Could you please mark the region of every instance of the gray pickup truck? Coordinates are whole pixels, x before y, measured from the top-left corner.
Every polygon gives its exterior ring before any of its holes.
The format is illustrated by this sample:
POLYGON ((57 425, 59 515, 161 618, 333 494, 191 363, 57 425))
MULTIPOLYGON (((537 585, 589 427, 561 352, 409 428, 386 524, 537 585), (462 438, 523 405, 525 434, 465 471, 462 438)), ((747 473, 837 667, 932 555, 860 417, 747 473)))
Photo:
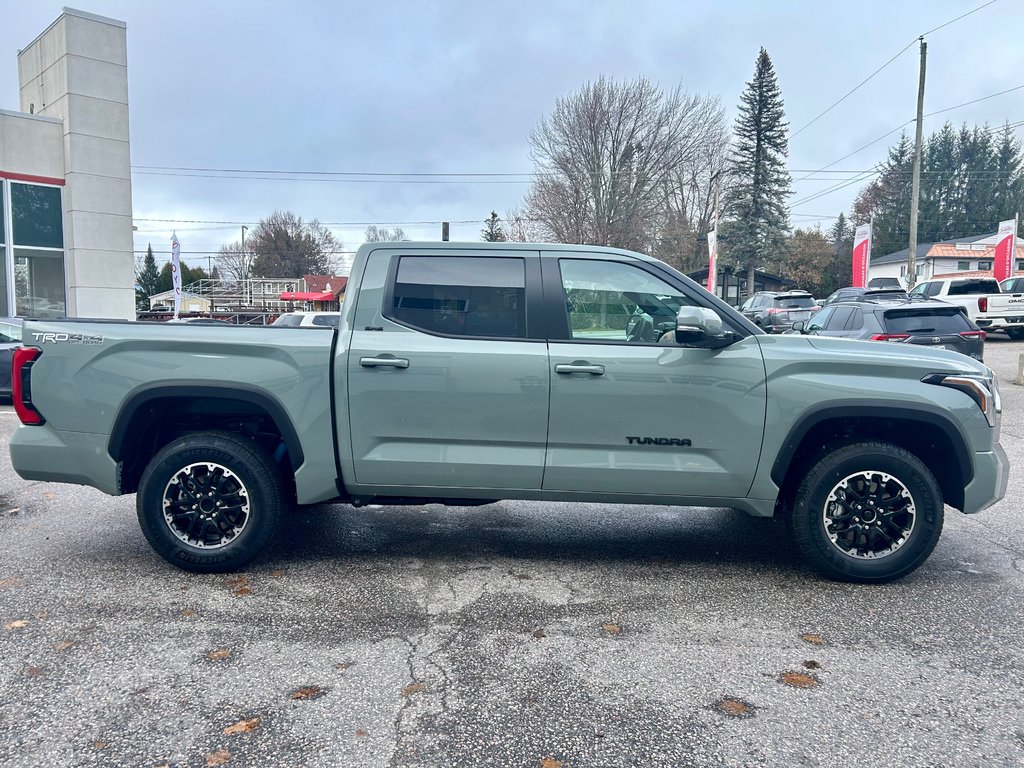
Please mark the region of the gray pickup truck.
POLYGON ((239 569, 259 553, 294 503, 481 505, 503 499, 732 507, 760 517, 782 516, 808 563, 833 579, 880 583, 904 576, 928 558, 941 532, 945 505, 973 514, 995 503, 1005 492, 1009 465, 999 443, 1000 401, 992 370, 954 352, 816 337, 766 335, 727 305, 673 269, 642 254, 584 245, 389 243, 364 245, 357 254, 338 328, 251 328, 72 320, 27 322, 14 362, 14 406, 22 422, 9 446, 14 467, 22 478, 91 485, 111 495, 135 493, 141 530, 160 556, 188 571, 217 572, 239 569))

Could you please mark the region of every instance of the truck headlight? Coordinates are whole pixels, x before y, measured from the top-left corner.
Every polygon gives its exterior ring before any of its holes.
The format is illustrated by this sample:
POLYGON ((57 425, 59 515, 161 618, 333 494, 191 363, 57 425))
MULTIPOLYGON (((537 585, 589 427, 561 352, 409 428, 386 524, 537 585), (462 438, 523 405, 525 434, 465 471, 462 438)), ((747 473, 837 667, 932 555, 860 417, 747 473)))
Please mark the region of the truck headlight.
POLYGON ((988 423, 991 427, 995 426, 1001 412, 1001 402, 997 379, 994 374, 990 375, 968 374, 937 374, 926 375, 921 381, 926 383, 949 387, 965 393, 975 401, 985 416, 988 423))

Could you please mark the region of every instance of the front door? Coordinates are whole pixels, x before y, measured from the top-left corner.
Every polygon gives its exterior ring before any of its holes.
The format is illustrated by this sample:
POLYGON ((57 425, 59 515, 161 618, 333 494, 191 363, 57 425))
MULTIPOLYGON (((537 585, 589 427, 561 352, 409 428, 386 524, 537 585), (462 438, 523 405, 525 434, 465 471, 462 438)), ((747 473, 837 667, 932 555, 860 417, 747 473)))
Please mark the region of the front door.
POLYGON ((669 282, 672 278, 640 260, 572 257, 556 259, 552 253, 545 260, 544 278, 549 304, 551 381, 551 411, 544 489, 687 497, 744 497, 748 492, 758 463, 765 420, 766 393, 765 370, 758 340, 751 334, 720 350, 680 347, 674 340, 675 316, 680 305, 705 304, 697 292, 669 282), (564 313, 561 329, 557 322, 559 310, 564 313))
POLYGON ((396 494, 401 487, 511 489, 540 489, 545 449, 550 374, 541 316, 527 307, 541 300, 537 251, 472 252, 447 249, 432 252, 412 245, 371 252, 358 290, 347 370, 347 412, 356 485, 389 487, 396 494), (535 296, 527 299, 527 285, 532 283, 535 296))

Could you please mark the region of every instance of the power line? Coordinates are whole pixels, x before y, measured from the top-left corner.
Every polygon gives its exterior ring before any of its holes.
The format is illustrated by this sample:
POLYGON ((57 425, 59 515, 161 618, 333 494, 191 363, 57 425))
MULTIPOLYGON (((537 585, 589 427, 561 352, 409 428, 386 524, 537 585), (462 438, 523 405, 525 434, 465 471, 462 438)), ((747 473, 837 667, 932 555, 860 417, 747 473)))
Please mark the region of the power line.
MULTIPOLYGON (((788 140, 792 139, 844 101, 897 59, 917 42, 918 38, 914 38, 902 49, 839 99, 811 120, 789 135, 788 140)), ((998 0, 990 0, 987 3, 942 24, 924 33, 920 37, 928 35, 983 9, 998 0)))
POLYGON ((218 178, 240 180, 292 181, 313 182, 325 182, 359 184, 527 184, 532 183, 530 179, 405 179, 379 178, 351 178, 288 176, 233 175, 214 173, 200 173, 152 171, 133 171, 133 175, 146 175, 172 177, 218 178))
POLYGON ((949 107, 925 114, 924 117, 929 117, 956 109, 993 98, 1012 92, 1019 90, 1024 89, 1024 84, 996 93, 949 107))

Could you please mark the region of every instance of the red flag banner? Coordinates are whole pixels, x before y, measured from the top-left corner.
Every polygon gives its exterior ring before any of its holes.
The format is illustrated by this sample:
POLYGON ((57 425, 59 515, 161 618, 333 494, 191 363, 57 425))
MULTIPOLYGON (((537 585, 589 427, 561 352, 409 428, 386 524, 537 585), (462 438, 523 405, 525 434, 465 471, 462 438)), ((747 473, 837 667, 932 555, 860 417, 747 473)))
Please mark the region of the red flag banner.
POLYGON ((717 282, 717 231, 713 230, 707 234, 709 254, 709 268, 707 282, 707 290, 713 294, 716 294, 717 282))
POLYGON ((1013 264, 1015 253, 1015 240, 1017 223, 1016 219, 1000 222, 998 228, 998 233, 993 265, 994 276, 997 281, 1004 280, 1013 275, 1013 264))
POLYGON ((852 261, 852 287, 866 287, 870 260, 871 224, 863 224, 856 229, 852 261))

